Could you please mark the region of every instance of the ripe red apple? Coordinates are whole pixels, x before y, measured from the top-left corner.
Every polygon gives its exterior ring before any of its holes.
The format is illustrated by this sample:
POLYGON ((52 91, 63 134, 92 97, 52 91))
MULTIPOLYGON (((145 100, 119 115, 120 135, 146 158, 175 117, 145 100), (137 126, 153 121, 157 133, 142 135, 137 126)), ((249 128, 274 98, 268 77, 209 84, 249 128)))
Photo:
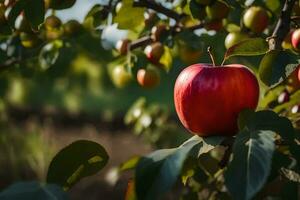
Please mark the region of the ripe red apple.
POLYGON ((137 80, 140 85, 145 88, 153 88, 159 84, 160 80, 160 76, 157 70, 153 68, 149 68, 145 69, 139 69, 137 73, 137 80))
POLYGON ((290 98, 289 92, 286 90, 285 90, 278 96, 278 100, 277 98, 279 104, 282 104, 288 102, 290 98))
POLYGON ((299 89, 300 87, 299 72, 300 68, 298 65, 297 69, 294 70, 287 78, 285 82, 286 82, 286 87, 287 91, 292 93, 293 92, 299 89))
POLYGON ((126 55, 128 50, 128 46, 131 42, 131 40, 127 39, 122 39, 124 40, 119 40, 116 44, 116 48, 121 55, 126 55))
POLYGON ((251 71, 244 66, 239 64, 235 64, 220 66, 213 66, 209 64, 196 64, 186 68, 181 72, 176 81, 174 91, 174 101, 176 110, 180 120, 185 127, 191 132, 200 136, 223 135, 229 136, 237 134, 237 119, 240 112, 244 109, 255 109, 257 105, 259 96, 259 87, 257 79, 251 71))
POLYGON ((164 52, 164 47, 160 42, 156 42, 152 44, 145 47, 144 52, 149 61, 153 63, 154 64, 159 64, 159 61, 164 52))
POLYGON ((263 8, 258 6, 253 6, 249 8, 248 8, 244 14, 243 18, 243 22, 245 26, 255 33, 260 33, 264 31, 268 25, 269 18, 268 15, 267 11, 263 8))
POLYGON ((300 29, 296 29, 292 34, 291 40, 292 44, 292 45, 296 50, 300 50, 300 29))
POLYGON ((164 24, 159 24, 159 25, 152 27, 151 32, 151 36, 154 41, 158 41, 164 36, 165 36, 168 31, 168 29, 166 25, 164 24))

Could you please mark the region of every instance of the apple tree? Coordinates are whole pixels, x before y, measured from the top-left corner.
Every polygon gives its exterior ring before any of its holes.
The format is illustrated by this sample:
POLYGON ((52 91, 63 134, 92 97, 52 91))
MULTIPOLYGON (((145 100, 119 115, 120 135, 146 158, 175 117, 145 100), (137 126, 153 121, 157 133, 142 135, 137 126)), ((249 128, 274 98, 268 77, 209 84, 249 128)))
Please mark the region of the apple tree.
MULTIPOLYGON (((299 199, 300 165, 299 131, 300 127, 300 72, 299 68, 300 36, 300 2, 295 0, 242 0, 238 1, 228 0, 111 0, 94 5, 81 23, 75 20, 64 22, 56 15, 56 11, 71 8, 77 0, 0 0, 0 60, 1 80, 3 91, 8 90, 9 79, 14 75, 32 77, 34 73, 41 84, 46 78, 53 82, 60 77, 70 76, 71 70, 70 66, 80 53, 104 65, 110 82, 121 91, 136 84, 151 95, 151 91, 167 85, 171 85, 174 102, 169 100, 168 105, 174 107, 179 120, 174 122, 172 115, 160 104, 149 104, 145 98, 138 99, 128 111, 125 117, 125 123, 133 127, 136 133, 148 139, 150 143, 162 148, 147 155, 132 158, 121 165, 119 171, 134 170, 134 175, 128 184, 126 200, 140 199, 152 200, 170 196, 177 199, 299 199), (191 137, 177 147, 164 149, 174 145, 173 136, 184 132, 181 123, 191 137)), ((65 199, 64 193, 82 178, 94 174, 103 168, 108 160, 108 155, 101 145, 91 141, 81 140, 73 143, 63 149, 55 156, 50 164, 46 184, 30 183, 12 186, 0 194, 4 198, 17 198, 18 191, 29 199, 37 193, 45 200, 51 193, 59 199, 65 199)), ((92 69, 89 74, 95 74, 92 69)))

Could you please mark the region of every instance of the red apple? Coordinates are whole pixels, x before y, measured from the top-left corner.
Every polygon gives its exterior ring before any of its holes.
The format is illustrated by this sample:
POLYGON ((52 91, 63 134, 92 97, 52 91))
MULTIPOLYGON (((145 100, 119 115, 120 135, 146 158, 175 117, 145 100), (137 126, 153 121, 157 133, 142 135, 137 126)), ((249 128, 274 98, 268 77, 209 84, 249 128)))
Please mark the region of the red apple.
POLYGON ((147 45, 145 49, 144 48, 144 52, 149 61, 153 63, 154 64, 159 64, 159 61, 164 52, 164 47, 160 42, 156 42, 150 45, 147 45))
POLYGON ((159 84, 160 80, 160 75, 158 71, 154 68, 148 68, 146 69, 139 69, 137 73, 137 80, 140 85, 145 88, 153 88, 157 86, 159 84))
POLYGON ((116 44, 116 48, 121 55, 126 55, 128 50, 128 47, 131 42, 131 40, 127 39, 122 39, 124 40, 119 40, 116 44))
POLYGON ((181 72, 176 81, 174 91, 174 101, 176 110, 180 120, 185 127, 191 132, 200 136, 223 135, 229 136, 237 134, 237 121, 239 113, 244 109, 255 109, 258 103, 259 93, 259 87, 258 82, 254 74, 244 66, 239 64, 234 64, 222 66, 213 66, 209 64, 196 64, 186 68, 181 72))
POLYGON ((292 34, 291 40, 292 44, 292 45, 296 50, 300 50, 300 29, 296 29, 292 34))

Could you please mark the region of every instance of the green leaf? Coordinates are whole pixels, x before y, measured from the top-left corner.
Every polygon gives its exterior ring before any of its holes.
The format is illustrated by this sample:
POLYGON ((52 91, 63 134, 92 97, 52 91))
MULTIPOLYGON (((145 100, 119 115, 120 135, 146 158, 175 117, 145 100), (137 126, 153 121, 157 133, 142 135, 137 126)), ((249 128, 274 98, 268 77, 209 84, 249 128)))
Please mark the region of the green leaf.
POLYGON ((120 165, 119 169, 122 171, 131 170, 129 169, 134 169, 138 163, 140 159, 140 156, 134 156, 128 160, 120 165))
POLYGON ((12 185, 0 193, 0 199, 3 200, 65 200, 69 199, 67 195, 62 189, 62 188, 56 185, 52 184, 48 184, 44 185, 37 182, 20 182, 12 185))
POLYGON ((44 19, 45 11, 45 5, 44 0, 27 0, 26 4, 24 8, 24 13, 30 24, 32 28, 36 29, 37 30, 39 25, 43 23, 44 19))
POLYGON ((268 86, 274 87, 281 83, 296 69, 299 64, 299 62, 296 55, 293 54, 286 51, 279 51, 275 50, 267 53, 262 59, 259 68, 259 76, 263 83, 267 85, 268 86))
POLYGON ((266 6, 266 7, 270 9, 270 10, 274 12, 278 11, 281 7, 280 0, 266 0, 264 1, 266 6))
POLYGON ((295 134, 291 122, 286 118, 278 116, 275 112, 269 111, 261 111, 255 112, 250 110, 246 110, 240 113, 239 120, 238 120, 240 131, 236 138, 233 148, 233 159, 229 165, 227 170, 225 173, 225 183, 229 191, 234 199, 251 199, 261 188, 265 184, 271 169, 272 155, 275 149, 275 145, 274 142, 276 133, 280 135, 285 141, 293 141, 295 134), (243 184, 238 187, 235 186, 242 182, 243 184))
POLYGON ((284 140, 289 141, 293 141, 295 137, 295 134, 294 129, 290 120, 285 117, 281 117, 276 113, 272 111, 267 110, 261 111, 256 112, 248 110, 248 111, 241 112, 238 121, 239 124, 243 121, 247 123, 241 128, 246 128, 251 131, 262 130, 270 130, 280 135, 284 140))
POLYGON ((87 27, 91 29, 99 26, 103 23, 107 16, 107 12, 106 11, 103 7, 103 6, 98 4, 94 6, 93 6, 85 17, 84 22, 84 23, 87 27))
POLYGON ((199 145, 200 149, 199 151, 204 153, 212 149, 214 144, 220 143, 221 139, 218 137, 211 137, 215 139, 208 140, 201 138, 198 136, 194 136, 177 148, 169 149, 158 150, 143 158, 139 162, 136 169, 136 174, 135 178, 136 186, 136 192, 138 199, 142 199, 149 200, 156 199, 169 190, 176 181, 180 174, 183 166, 184 162, 191 151, 196 145, 199 145))
POLYGON ((166 46, 164 46, 164 52, 159 61, 159 62, 162 66, 165 71, 168 72, 169 72, 170 68, 171 70, 172 65, 172 61, 173 61, 171 52, 170 48, 169 48, 166 46))
POLYGON ((255 113, 253 110, 249 109, 245 109, 243 110, 239 113, 238 124, 239 130, 240 130, 244 129, 247 125, 248 121, 252 119, 254 117, 255 113))
POLYGON ((39 63, 42 70, 45 70, 49 68, 54 65, 59 57, 60 51, 60 50, 63 46, 63 42, 60 40, 56 40, 54 41, 49 43, 44 46, 41 50, 39 56, 39 63))
POLYGON ((265 54, 268 50, 268 44, 264 39, 260 38, 252 38, 243 41, 233 46, 226 51, 224 58, 224 60, 226 60, 231 57, 234 56, 254 56, 261 55, 265 54))
POLYGON ((104 148, 99 144, 91 141, 83 140, 79 140, 64 148, 58 153, 56 155, 51 162, 48 170, 47 179, 47 183, 54 183, 62 186, 66 190, 67 190, 81 179, 84 177, 92 175, 96 173, 102 169, 107 163, 109 158, 104 148))
POLYGON ((119 10, 114 20, 115 23, 118 23, 118 28, 121 29, 136 29, 138 26, 143 25, 144 21, 144 8, 134 7, 133 6, 133 0, 123 0, 121 9, 119 10))
POLYGON ((205 10, 205 6, 201 5, 196 2, 196 0, 188 0, 188 2, 186 6, 187 6, 187 14, 192 16, 195 19, 199 19, 201 20, 205 18, 206 14, 205 10))
POLYGON ((233 198, 234 199, 243 200, 247 200, 252 198, 262 187, 266 181, 269 175, 272 157, 273 152, 275 148, 274 140, 275 132, 266 130, 262 130, 250 131, 245 129, 238 134, 233 147, 233 159, 229 165, 225 173, 225 184, 233 198))

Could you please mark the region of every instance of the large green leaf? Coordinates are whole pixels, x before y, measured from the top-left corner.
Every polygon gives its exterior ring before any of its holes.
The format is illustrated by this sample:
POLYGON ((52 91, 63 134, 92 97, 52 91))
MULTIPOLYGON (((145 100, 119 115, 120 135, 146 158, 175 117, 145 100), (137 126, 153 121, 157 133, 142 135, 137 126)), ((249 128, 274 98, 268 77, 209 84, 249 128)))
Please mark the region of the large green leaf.
POLYGON ((251 199, 262 187, 265 183, 267 179, 271 169, 272 156, 275 149, 275 144, 274 142, 276 133, 280 135, 284 139, 288 141, 293 141, 294 137, 294 130, 290 121, 286 118, 278 116, 277 114, 271 111, 260 111, 256 112, 249 110, 244 110, 239 117, 239 125, 240 131, 236 138, 233 148, 233 159, 230 163, 225 173, 225 183, 229 191, 234 199, 244 200, 251 199), (235 187, 238 185, 239 183, 239 187, 235 187))
POLYGON ((274 50, 269 52, 265 55, 261 61, 259 68, 259 75, 262 82, 268 86, 274 87, 282 82, 296 69, 299 64, 299 62, 296 55, 292 54, 287 51, 282 51, 274 50))
POLYGON ((26 17, 31 25, 32 28, 37 29, 40 24, 43 23, 44 19, 45 9, 45 5, 44 0, 27 0, 27 1, 24 8, 24 13, 26 17))
POLYGON ((136 169, 136 174, 135 178, 136 186, 136 192, 138 199, 142 199, 149 200, 156 199, 169 190, 175 182, 179 176, 183 166, 184 162, 191 151, 194 147, 199 145, 199 152, 204 153, 214 148, 214 145, 220 144, 223 138, 221 137, 212 137, 208 140, 195 136, 190 139, 177 148, 169 149, 158 150, 143 158, 139 162, 136 169))
POLYGON ((244 129, 245 128, 251 131, 262 130, 270 130, 279 134, 282 138, 283 139, 287 141, 293 141, 295 137, 295 134, 294 129, 290 120, 285 117, 281 117, 276 113, 272 111, 266 110, 256 112, 249 110, 245 110, 240 113, 239 120, 238 119, 239 123, 240 124, 244 123, 244 125, 240 130, 244 129))
POLYGON ((239 200, 247 200, 252 198, 262 187, 266 181, 269 175, 272 157, 273 152, 275 148, 274 140, 275 132, 266 130, 250 131, 245 129, 238 134, 233 147, 233 159, 229 165, 225 173, 225 184, 233 198, 239 200))
POLYGON ((228 60, 227 59, 233 56, 254 56, 261 55, 265 54, 268 50, 268 44, 265 39, 259 38, 250 38, 252 39, 245 40, 233 46, 226 51, 224 58, 224 60, 228 60))
POLYGON ((52 184, 48 184, 44 185, 37 182, 20 182, 12 185, 0 193, 0 199, 3 200, 65 200, 69 199, 67 195, 62 189, 62 188, 56 185, 52 184))
POLYGON ((116 17, 114 18, 114 22, 117 23, 118 23, 118 28, 121 29, 131 29, 131 30, 136 28, 144 23, 144 8, 134 7, 133 6, 133 0, 123 0, 122 3, 121 9, 118 11, 116 17))
POLYGON ((84 177, 92 175, 96 173, 102 169, 106 165, 109 158, 104 148, 99 144, 91 141, 83 140, 79 140, 69 145, 63 149, 55 156, 51 162, 48 170, 47 179, 47 183, 54 183, 62 186, 66 190, 76 183, 84 177))

